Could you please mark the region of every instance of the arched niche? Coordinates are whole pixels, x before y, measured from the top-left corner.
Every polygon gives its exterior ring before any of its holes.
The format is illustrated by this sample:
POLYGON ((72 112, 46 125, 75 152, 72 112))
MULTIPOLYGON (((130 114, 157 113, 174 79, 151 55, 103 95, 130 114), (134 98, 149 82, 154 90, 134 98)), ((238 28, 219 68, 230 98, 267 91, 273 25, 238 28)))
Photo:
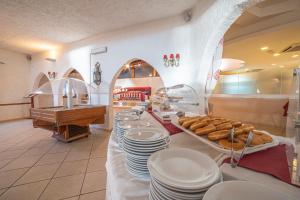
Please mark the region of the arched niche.
MULTIPOLYGON (((34 97, 34 107, 37 108, 52 107, 54 105, 53 98, 54 98, 52 94, 41 94, 34 97)), ((49 78, 43 73, 40 73, 36 78, 34 83, 33 90, 35 90, 37 89, 43 85, 50 82, 49 78)))

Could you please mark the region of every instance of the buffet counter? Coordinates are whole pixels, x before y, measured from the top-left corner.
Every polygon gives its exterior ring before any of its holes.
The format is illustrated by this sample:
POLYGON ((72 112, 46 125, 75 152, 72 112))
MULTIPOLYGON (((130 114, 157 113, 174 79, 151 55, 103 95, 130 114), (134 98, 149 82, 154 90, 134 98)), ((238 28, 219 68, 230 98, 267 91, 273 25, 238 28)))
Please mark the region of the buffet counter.
MULTIPOLYGON (((119 146, 115 135, 113 131, 108 144, 106 170, 107 168, 107 176, 106 199, 109 200, 141 200, 148 199, 149 193, 149 187, 150 185, 149 180, 143 180, 136 178, 128 172, 123 151, 122 151, 119 146)), ((171 135, 171 143, 169 148, 183 147, 193 149, 204 153, 216 161, 219 165, 223 175, 224 180, 248 180, 263 184, 282 192, 287 193, 292 197, 299 196, 300 194, 300 188, 290 185, 276 179, 269 175, 264 174, 245 169, 240 167, 232 168, 227 164, 222 164, 222 160, 226 157, 225 154, 219 152, 206 144, 183 132, 171 135)), ((145 112, 140 118, 151 123, 155 126, 163 128, 163 126, 153 118, 150 114, 145 112)))
MULTIPOLYGON (((148 199, 149 191, 149 180, 142 180, 134 177, 127 171, 124 154, 118 145, 117 139, 112 131, 109 142, 108 146, 107 155, 107 161, 106 165, 107 175, 106 200, 141 200, 148 199)), ((223 155, 209 146, 198 141, 194 139, 190 136, 182 132, 171 136, 171 141, 170 148, 178 147, 182 147, 194 149, 202 152, 206 154, 213 159, 217 160, 223 155)), ((146 120, 153 124, 154 126, 163 128, 163 126, 152 117, 149 113, 145 112, 141 117, 141 120, 146 120)))

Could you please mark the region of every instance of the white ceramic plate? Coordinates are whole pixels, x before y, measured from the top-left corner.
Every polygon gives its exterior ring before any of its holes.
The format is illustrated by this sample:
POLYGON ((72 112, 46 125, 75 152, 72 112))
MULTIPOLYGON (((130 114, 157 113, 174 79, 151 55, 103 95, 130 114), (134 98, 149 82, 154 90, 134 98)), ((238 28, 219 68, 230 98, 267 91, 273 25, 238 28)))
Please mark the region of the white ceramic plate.
POLYGON ((297 199, 296 197, 294 198, 283 193, 272 189, 266 186, 252 182, 246 181, 226 181, 215 185, 208 190, 204 196, 203 200, 221 200, 219 199, 226 200, 288 200, 297 199))
POLYGON ((137 141, 142 141, 140 142, 147 141, 155 141, 163 139, 169 136, 169 133, 164 130, 165 129, 155 128, 137 128, 135 129, 131 129, 126 132, 124 136, 125 137, 130 140, 137 141))
POLYGON ((151 176, 157 179, 164 184, 169 185, 176 188, 185 189, 198 189, 205 188, 213 184, 219 178, 220 174, 219 169, 215 161, 210 158, 206 155, 198 151, 193 150, 185 148, 175 148, 171 149, 167 149, 159 151, 155 153, 150 156, 147 163, 151 176))

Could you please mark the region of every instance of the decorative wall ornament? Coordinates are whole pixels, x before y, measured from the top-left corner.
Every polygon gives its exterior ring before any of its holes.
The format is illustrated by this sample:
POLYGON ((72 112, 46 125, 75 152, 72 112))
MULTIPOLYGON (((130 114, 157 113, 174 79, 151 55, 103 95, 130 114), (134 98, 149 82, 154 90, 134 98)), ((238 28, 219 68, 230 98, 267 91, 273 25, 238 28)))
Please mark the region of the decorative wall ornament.
POLYGON ((163 56, 164 65, 167 67, 178 67, 180 64, 180 54, 178 53, 177 52, 174 58, 174 54, 170 54, 168 59, 168 56, 166 54, 164 55, 163 56))
POLYGON ((100 67, 100 63, 98 62, 97 61, 94 68, 93 77, 93 82, 97 85, 99 86, 100 85, 102 80, 101 81, 102 71, 100 67))
POLYGON ((49 79, 55 79, 57 75, 57 72, 52 72, 48 71, 48 75, 49 79))

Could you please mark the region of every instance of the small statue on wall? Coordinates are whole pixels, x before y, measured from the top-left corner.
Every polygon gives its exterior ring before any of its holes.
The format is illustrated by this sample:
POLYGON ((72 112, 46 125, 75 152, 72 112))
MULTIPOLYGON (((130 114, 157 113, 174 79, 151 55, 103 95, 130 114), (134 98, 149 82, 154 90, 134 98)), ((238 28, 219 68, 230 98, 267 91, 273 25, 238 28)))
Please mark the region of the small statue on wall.
POLYGON ((99 86, 100 85, 102 80, 101 81, 102 72, 100 67, 100 63, 98 62, 96 62, 93 74, 93 82, 97 85, 99 86))

